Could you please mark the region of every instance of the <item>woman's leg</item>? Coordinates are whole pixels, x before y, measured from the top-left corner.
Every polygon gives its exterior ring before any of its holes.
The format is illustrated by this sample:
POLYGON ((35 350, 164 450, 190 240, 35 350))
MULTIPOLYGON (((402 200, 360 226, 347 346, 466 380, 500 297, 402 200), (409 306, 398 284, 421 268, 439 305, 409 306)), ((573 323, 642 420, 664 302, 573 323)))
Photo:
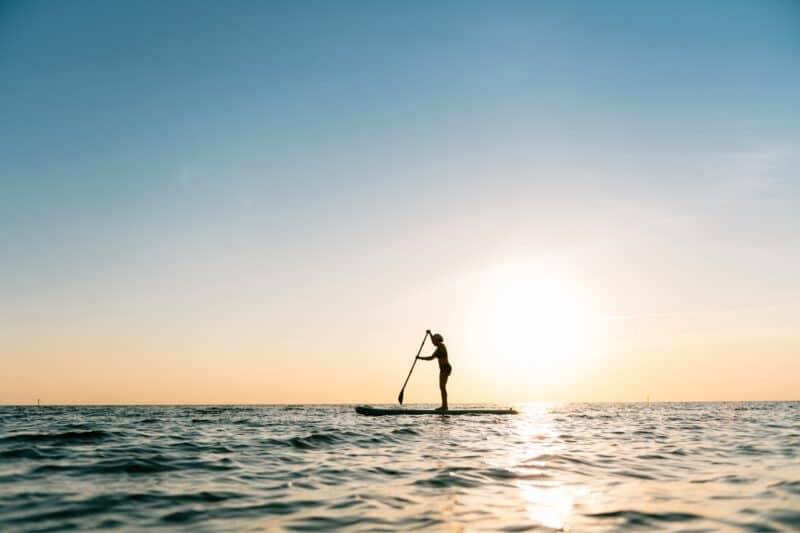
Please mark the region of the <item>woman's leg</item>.
POLYGON ((440 376, 439 380, 441 396, 442 400, 442 404, 441 409, 448 410, 448 404, 446 386, 449 377, 449 373, 445 372, 440 372, 440 376))

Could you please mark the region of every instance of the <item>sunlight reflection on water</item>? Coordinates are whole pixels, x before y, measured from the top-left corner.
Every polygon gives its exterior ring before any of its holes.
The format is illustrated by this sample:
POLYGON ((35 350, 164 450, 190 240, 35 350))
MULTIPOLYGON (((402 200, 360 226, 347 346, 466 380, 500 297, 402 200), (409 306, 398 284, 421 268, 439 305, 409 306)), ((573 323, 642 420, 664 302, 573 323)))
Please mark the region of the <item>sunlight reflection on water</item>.
POLYGON ((519 445, 512 448, 507 463, 518 478, 515 483, 523 500, 527 514, 530 520, 547 528, 562 529, 566 524, 572 512, 573 504, 572 490, 564 486, 557 480, 549 479, 544 470, 545 465, 544 461, 530 461, 531 453, 535 458, 548 449, 550 453, 557 453, 557 449, 552 444, 542 445, 546 442, 551 443, 555 436, 555 429, 551 417, 547 416, 553 406, 548 404, 528 404, 522 411, 522 415, 514 419, 515 432, 519 439, 519 445))

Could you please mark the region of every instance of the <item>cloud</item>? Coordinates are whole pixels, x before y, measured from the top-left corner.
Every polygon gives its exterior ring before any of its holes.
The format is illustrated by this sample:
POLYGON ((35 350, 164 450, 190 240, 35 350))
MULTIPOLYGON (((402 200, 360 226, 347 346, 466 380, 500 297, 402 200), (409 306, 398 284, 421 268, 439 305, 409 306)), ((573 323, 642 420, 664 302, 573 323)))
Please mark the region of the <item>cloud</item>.
POLYGON ((768 189, 778 181, 783 175, 783 171, 791 167, 797 157, 797 149, 795 145, 785 142, 781 142, 751 150, 728 153, 720 157, 711 160, 704 170, 704 174, 713 180, 715 185, 713 193, 737 197, 746 196, 768 189))

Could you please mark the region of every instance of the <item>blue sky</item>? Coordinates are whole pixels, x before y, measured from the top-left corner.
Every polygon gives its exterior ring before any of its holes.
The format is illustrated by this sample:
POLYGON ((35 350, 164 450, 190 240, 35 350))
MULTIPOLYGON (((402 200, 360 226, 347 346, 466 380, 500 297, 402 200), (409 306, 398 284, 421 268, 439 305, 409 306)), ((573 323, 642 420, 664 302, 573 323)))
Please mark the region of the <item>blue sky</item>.
MULTIPOLYGON (((188 339, 222 321, 219 339, 270 322, 258 337, 263 355, 279 330, 324 337, 325 322, 350 332, 374 302, 392 301, 510 258, 559 254, 597 298, 603 315, 621 316, 728 309, 771 309, 797 302, 800 255, 799 110, 800 7, 794 2, 96 2, 26 2, 0 3, 0 316, 9 347, 32 346, 48 332, 70 335, 103 330, 124 337, 169 332, 176 353, 190 352, 188 339)), ((784 354, 796 347, 798 338, 775 333, 784 354)), ((411 329, 415 311, 396 311, 411 329)), ((772 311, 752 320, 774 324, 772 311)), ((448 322, 430 310, 425 319, 448 322)))

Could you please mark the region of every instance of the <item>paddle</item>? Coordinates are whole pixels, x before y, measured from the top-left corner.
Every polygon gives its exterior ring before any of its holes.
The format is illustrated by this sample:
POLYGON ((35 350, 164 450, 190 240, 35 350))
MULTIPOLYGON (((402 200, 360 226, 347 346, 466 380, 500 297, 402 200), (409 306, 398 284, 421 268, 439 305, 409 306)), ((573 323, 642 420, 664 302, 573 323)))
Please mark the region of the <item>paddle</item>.
POLYGON ((427 330, 424 337, 414 361, 407 377, 399 394, 398 399, 399 404, 401 405, 403 404, 404 390, 406 386, 423 347, 427 339, 431 332, 427 330))

